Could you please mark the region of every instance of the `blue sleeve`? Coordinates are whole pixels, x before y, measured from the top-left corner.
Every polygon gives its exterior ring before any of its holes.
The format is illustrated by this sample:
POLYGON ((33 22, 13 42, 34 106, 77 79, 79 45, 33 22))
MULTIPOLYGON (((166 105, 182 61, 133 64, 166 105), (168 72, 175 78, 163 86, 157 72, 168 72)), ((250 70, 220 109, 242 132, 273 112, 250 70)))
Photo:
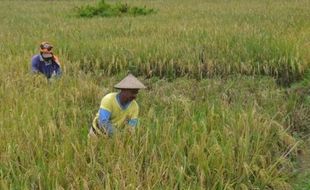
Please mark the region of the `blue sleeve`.
POLYGON ((35 56, 32 58, 31 65, 31 69, 32 73, 35 73, 39 71, 37 67, 38 66, 38 62, 37 58, 39 57, 35 56))
POLYGON ((104 109, 100 108, 99 111, 99 126, 104 127, 109 136, 113 135, 114 129, 110 121, 110 119, 111 113, 108 111, 104 109))
POLYGON ((99 111, 99 123, 102 124, 109 122, 111 113, 108 111, 104 109, 100 108, 99 111))
POLYGON ((138 123, 138 119, 131 119, 128 121, 128 125, 133 126, 131 127, 136 127, 138 123))

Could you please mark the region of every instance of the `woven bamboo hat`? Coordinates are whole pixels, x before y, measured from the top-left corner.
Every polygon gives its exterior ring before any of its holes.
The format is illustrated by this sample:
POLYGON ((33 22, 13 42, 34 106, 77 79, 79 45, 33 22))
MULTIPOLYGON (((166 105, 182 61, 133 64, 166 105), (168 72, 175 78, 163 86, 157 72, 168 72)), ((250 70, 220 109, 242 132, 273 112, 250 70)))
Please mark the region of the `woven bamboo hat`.
POLYGON ((131 74, 128 75, 117 84, 114 87, 114 88, 119 89, 145 89, 146 87, 143 83, 139 81, 136 77, 131 74))

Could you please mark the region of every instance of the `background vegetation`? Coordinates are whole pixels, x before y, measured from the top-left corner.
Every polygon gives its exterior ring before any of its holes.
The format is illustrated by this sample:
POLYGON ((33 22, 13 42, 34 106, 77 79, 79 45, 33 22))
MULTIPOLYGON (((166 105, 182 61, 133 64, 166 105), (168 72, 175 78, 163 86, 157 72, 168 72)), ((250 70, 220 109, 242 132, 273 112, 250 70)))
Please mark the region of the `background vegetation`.
POLYGON ((92 6, 88 5, 79 7, 77 9, 77 15, 81 17, 92 17, 96 16, 107 17, 111 17, 128 15, 135 16, 151 14, 152 13, 156 11, 153 9, 148 9, 145 7, 132 7, 126 3, 121 3, 119 2, 115 4, 109 4, 108 2, 107 4, 105 0, 101 0, 96 6, 92 6))
MULTIPOLYGON (((297 168, 298 154, 304 147, 302 136, 306 136, 309 124, 309 65, 310 8, 308 0, 292 1, 249 1, 161 0, 151 1, 133 0, 129 5, 141 7, 145 6, 156 9, 158 13, 140 17, 76 18, 76 6, 97 5, 95 1, 2 1, 0 8, 0 189, 211 189, 279 189, 306 188, 309 182, 305 176, 297 185, 292 178, 302 171, 297 168), (88 127, 99 106, 100 100, 105 93, 113 91, 112 86, 127 74, 128 70, 137 75, 149 88, 139 94, 138 101, 140 105, 141 124, 134 137, 122 132, 111 139, 103 139, 92 145, 87 142, 88 127), (38 52, 39 42, 48 40, 55 45, 55 51, 64 66, 65 72, 61 80, 48 83, 43 77, 29 75, 30 56, 38 52)), ((113 4, 117 1, 106 1, 113 4)))

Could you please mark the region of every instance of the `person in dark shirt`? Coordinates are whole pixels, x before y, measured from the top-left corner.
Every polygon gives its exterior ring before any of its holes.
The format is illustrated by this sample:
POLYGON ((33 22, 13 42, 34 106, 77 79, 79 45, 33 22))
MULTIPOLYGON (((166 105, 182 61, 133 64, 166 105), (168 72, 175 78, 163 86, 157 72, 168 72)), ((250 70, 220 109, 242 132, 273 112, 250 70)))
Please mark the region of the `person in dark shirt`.
POLYGON ((53 47, 50 43, 46 42, 42 42, 40 45, 40 53, 32 57, 31 66, 32 73, 39 73, 43 74, 49 79, 56 77, 56 78, 61 76, 62 72, 61 66, 59 60, 58 61, 58 57, 55 56, 52 51, 53 47))

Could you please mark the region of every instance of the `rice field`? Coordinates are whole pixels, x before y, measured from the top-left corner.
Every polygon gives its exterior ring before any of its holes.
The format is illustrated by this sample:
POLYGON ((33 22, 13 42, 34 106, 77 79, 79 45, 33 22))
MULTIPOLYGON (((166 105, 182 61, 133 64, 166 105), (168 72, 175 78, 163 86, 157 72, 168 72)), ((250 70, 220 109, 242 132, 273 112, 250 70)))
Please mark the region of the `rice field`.
MULTIPOLYGON (((126 1, 132 5, 156 9, 157 13, 145 16, 79 18, 76 14, 76 8, 87 4, 95 5, 97 1, 48 1, 30 0, 26 1, 1 1, 0 8, 0 189, 235 189, 307 189, 309 168, 303 168, 304 175, 299 168, 299 153, 306 148, 303 137, 308 134, 310 107, 309 47, 310 33, 310 0, 295 1, 281 0, 272 1, 178 0, 126 1), (114 91, 113 86, 129 72, 134 74, 149 88, 140 92, 137 100, 140 106, 140 124, 134 136, 122 131, 109 139, 103 138, 94 143, 88 142, 87 133, 93 118, 98 110, 101 98, 108 92, 114 91), (48 83, 44 77, 31 75, 29 71, 31 56, 38 52, 40 41, 49 41, 55 46, 54 51, 65 68, 62 79, 48 83)), ((119 1, 106 1, 112 4, 119 1)))

